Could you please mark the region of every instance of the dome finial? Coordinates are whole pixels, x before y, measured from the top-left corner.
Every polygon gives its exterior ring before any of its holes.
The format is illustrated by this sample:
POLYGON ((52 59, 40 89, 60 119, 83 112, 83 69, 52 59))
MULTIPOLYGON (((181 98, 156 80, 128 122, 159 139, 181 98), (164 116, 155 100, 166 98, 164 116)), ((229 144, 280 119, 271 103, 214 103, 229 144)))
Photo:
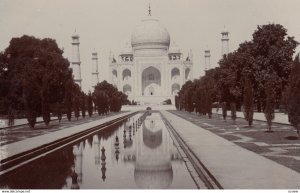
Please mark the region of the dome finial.
POLYGON ((148 16, 151 16, 151 6, 149 2, 148 16))

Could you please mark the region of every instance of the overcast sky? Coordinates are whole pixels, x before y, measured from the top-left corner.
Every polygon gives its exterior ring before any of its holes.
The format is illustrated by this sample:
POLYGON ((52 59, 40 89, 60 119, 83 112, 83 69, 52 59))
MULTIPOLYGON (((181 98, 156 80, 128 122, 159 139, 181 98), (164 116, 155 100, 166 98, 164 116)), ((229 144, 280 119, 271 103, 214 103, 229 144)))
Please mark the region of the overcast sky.
POLYGON ((80 50, 83 91, 88 91, 92 85, 91 52, 95 49, 99 56, 99 77, 101 81, 108 78, 108 57, 110 49, 117 56, 126 43, 130 41, 131 34, 135 26, 146 16, 149 2, 151 3, 152 13, 169 32, 171 37, 171 41, 175 41, 182 51, 186 55, 189 49, 193 49, 194 59, 194 74, 196 78, 203 74, 204 64, 204 50, 208 48, 211 52, 211 67, 216 66, 221 56, 221 32, 224 28, 224 24, 229 32, 229 47, 230 51, 237 49, 239 44, 247 40, 251 40, 251 36, 257 26, 270 23, 278 23, 287 28, 289 36, 294 36, 296 40, 300 42, 300 0, 0 0, 0 52, 8 46, 12 37, 19 37, 25 34, 43 38, 49 37, 56 39, 59 47, 64 49, 64 56, 71 59, 71 37, 75 29, 80 36, 80 50))

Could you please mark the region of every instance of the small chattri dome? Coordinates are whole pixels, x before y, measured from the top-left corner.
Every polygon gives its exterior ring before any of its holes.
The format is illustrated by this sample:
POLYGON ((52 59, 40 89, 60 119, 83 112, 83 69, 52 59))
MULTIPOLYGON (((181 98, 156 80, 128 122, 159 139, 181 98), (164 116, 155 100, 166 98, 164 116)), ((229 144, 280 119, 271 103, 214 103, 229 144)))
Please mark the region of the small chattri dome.
POLYGON ((148 16, 147 18, 142 20, 140 24, 135 28, 131 36, 131 43, 133 50, 142 49, 152 49, 150 48, 157 49, 162 49, 166 50, 169 48, 170 42, 170 36, 168 30, 159 23, 158 19, 153 18, 152 16, 148 16))

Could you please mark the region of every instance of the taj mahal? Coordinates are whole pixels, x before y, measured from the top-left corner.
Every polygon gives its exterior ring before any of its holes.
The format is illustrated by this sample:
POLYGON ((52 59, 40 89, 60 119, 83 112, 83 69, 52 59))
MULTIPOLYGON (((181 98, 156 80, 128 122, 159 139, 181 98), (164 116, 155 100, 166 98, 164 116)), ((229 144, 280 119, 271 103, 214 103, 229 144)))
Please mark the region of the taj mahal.
POLYGON ((192 80, 193 64, 193 55, 191 50, 185 59, 179 48, 174 41, 171 42, 170 34, 164 26, 155 17, 151 16, 151 11, 149 7, 149 15, 145 18, 136 26, 131 35, 131 44, 127 43, 117 58, 114 58, 111 54, 109 57, 110 83, 116 86, 121 91, 127 94, 129 99, 137 101, 141 103, 160 103, 167 99, 171 99, 174 103, 174 97, 186 81, 192 80))
MULTIPOLYGON (((159 20, 151 15, 151 10, 149 5, 149 13, 134 29, 131 35, 131 42, 126 44, 116 58, 111 52, 108 59, 109 71, 109 82, 121 91, 127 94, 129 100, 133 100, 141 104, 161 104, 169 98, 174 105, 176 95, 187 80, 193 80, 193 54, 191 50, 184 56, 180 49, 176 44, 174 40, 172 40, 168 31, 159 21, 159 20)), ((79 50, 79 35, 75 33, 72 37, 72 65, 74 80, 81 88, 81 75, 80 66, 81 64, 79 50)), ((92 70, 93 86, 99 82, 98 60, 98 56, 97 52, 92 52, 92 70)), ((222 44, 222 56, 229 53, 229 42, 228 31, 223 31, 221 40, 222 44)), ((205 71, 210 68, 210 49, 204 50, 204 61, 205 71)))

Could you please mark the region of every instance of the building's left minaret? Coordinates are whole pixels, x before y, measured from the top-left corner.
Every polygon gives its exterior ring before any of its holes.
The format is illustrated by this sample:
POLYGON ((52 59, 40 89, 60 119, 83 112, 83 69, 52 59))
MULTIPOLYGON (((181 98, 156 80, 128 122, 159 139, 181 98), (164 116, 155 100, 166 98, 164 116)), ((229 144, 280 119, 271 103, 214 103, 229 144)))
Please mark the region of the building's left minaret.
POLYGON ((99 83, 99 79, 98 74, 99 74, 98 69, 98 57, 97 52, 93 52, 92 55, 92 60, 93 70, 92 74, 93 80, 93 87, 94 87, 99 83))
POLYGON ((80 66, 81 62, 80 59, 79 44, 80 44, 79 40, 79 36, 78 34, 74 34, 72 37, 72 66, 74 79, 75 83, 77 83, 81 88, 81 73, 80 66))

